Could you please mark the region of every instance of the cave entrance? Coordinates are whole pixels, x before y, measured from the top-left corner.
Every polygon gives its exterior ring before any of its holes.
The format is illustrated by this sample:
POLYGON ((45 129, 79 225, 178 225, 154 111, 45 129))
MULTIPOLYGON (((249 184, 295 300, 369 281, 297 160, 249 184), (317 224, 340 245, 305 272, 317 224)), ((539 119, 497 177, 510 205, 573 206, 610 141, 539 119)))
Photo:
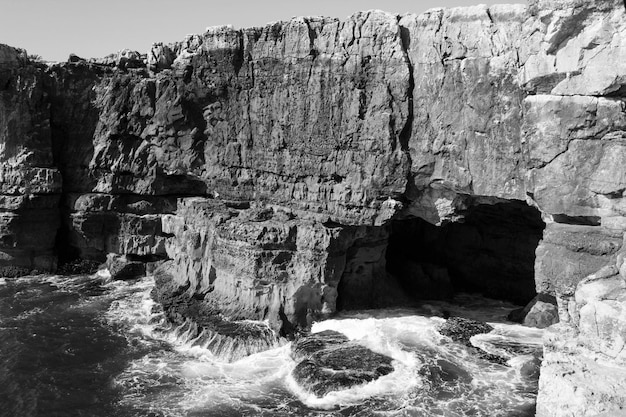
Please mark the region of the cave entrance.
POLYGON ((508 201, 495 204, 476 205, 468 209, 463 221, 436 226, 418 218, 393 221, 390 226, 385 266, 387 273, 393 276, 407 295, 414 299, 446 299, 459 292, 479 293, 487 297, 525 305, 536 296, 534 274, 535 251, 541 238, 545 225, 538 210, 520 201, 508 201))

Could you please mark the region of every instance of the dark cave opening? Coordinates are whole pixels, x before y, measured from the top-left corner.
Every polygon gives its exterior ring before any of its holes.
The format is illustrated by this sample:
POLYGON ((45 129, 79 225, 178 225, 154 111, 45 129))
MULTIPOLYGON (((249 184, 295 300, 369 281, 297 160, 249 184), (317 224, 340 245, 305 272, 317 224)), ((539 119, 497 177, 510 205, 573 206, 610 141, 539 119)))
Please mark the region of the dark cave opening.
POLYGON ((416 300, 447 299, 460 292, 477 293, 490 298, 509 301, 521 305, 528 303, 536 296, 534 276, 535 251, 541 238, 545 225, 538 210, 520 201, 513 200, 494 204, 482 204, 469 207, 463 221, 436 226, 418 218, 392 221, 389 231, 389 239, 386 251, 386 270, 409 297, 416 300))

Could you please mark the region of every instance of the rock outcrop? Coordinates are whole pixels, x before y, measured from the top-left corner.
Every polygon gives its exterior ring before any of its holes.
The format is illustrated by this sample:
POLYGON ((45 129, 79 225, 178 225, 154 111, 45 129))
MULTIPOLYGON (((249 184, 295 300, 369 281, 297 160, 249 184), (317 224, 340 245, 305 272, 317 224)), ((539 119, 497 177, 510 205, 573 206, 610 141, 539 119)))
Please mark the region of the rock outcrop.
POLYGON ((307 391, 321 398, 330 392, 344 390, 373 381, 383 376, 393 372, 392 358, 382 354, 374 352, 366 347, 351 341, 343 334, 332 330, 328 330, 306 336, 293 343, 292 348, 292 356, 298 363, 292 372, 293 379, 307 391))
POLYGON ((518 322, 531 327, 546 328, 554 324, 559 322, 559 318, 558 305, 555 297, 540 293, 525 307, 514 310, 509 314, 508 319, 512 321, 518 322))
POLYGON ((561 311, 561 322, 549 328, 544 343, 544 359, 541 370, 537 416, 623 415, 626 407, 626 333, 626 271, 624 267, 624 256, 622 252, 617 263, 606 267, 582 280, 577 286, 573 298, 561 311))
POLYGON ((470 347, 473 346, 470 341, 471 337, 478 334, 488 333, 493 330, 493 327, 484 322, 458 317, 450 317, 441 325, 437 329, 439 333, 450 338, 454 341, 470 347))
POLYGON ((556 298, 561 323, 549 331, 538 406, 539 416, 580 415, 613 411, 603 403, 625 404, 621 379, 601 378, 606 363, 619 375, 626 367, 618 347, 623 337, 623 237, 626 230, 624 161, 626 157, 626 10, 622 1, 531 0, 528 5, 435 9, 421 15, 396 15, 378 11, 359 13, 343 21, 327 18, 298 18, 260 28, 217 27, 174 44, 155 44, 146 55, 126 50, 103 59, 86 60, 73 56, 67 63, 48 65, 30 61, 24 51, 0 45, 0 265, 53 271, 58 263, 125 257, 142 272, 141 262, 161 275, 172 319, 219 317, 221 325, 206 325, 218 333, 224 323, 263 320, 285 337, 307 328, 312 320, 341 308, 368 308, 448 295, 463 288, 525 303, 537 295, 556 298), (549 390, 568 383, 592 386, 581 401, 571 402, 567 390, 549 390), (568 380, 564 366, 590 369, 568 380))
POLYGON ((549 214, 553 223, 548 225, 537 251, 535 274, 538 292, 556 295, 561 323, 550 328, 545 344, 537 411, 537 416, 584 416, 623 412, 625 404, 624 385, 626 368, 620 353, 624 343, 624 289, 626 276, 618 273, 622 259, 623 237, 624 169, 618 167, 624 154, 624 61, 620 59, 626 52, 623 43, 626 38, 626 22, 623 2, 554 2, 531 4, 531 12, 540 17, 536 36, 542 39, 531 53, 523 69, 521 81, 531 94, 524 102, 525 110, 522 136, 528 146, 529 180, 532 185, 532 197, 542 212, 549 214))

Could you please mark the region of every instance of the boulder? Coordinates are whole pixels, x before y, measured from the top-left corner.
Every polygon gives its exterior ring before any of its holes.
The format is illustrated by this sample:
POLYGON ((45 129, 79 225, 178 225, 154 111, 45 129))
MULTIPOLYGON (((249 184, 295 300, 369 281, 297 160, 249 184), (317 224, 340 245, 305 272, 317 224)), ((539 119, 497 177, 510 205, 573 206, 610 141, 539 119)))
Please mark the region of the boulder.
POLYGON ((558 309, 556 303, 537 301, 532 307, 524 319, 523 324, 527 326, 541 328, 545 328, 559 322, 559 318, 558 309))
POLYGON ((345 335, 334 331, 326 331, 302 337, 292 344, 292 357, 299 361, 292 373, 293 377, 297 383, 307 391, 321 397, 333 391, 340 391, 375 380, 393 371, 392 358, 375 352, 366 347, 350 341, 345 335))
POLYGON ((139 278, 146 275, 146 266, 144 262, 138 261, 134 261, 125 255, 108 254, 106 262, 106 266, 110 273, 113 280, 125 280, 139 278))
POLYGON ((557 302, 556 298, 554 296, 543 294, 538 294, 530 303, 523 308, 513 310, 508 316, 509 320, 523 324, 530 327, 545 328, 553 324, 558 323, 559 317, 557 302))
POLYGON ((470 341, 471 337, 478 334, 488 333, 493 330, 493 327, 486 323, 470 319, 458 317, 451 317, 446 320, 446 322, 437 327, 438 332, 443 335, 449 337, 454 341, 465 345, 469 347, 473 346, 470 341))
POLYGON ((318 351, 328 349, 334 346, 341 345, 349 342, 348 337, 339 332, 331 330, 326 330, 321 332, 311 334, 297 339, 292 343, 291 352, 291 356, 296 361, 311 357, 313 355, 318 351))

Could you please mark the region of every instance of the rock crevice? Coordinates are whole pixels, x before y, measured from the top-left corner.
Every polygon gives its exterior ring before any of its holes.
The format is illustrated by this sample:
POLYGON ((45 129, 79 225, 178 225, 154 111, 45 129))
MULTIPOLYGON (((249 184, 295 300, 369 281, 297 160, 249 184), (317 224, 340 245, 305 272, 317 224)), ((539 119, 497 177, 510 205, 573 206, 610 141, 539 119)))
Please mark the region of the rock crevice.
MULTIPOLYGON (((25 51, 0 44, 0 266, 55 271, 58 261, 120 259, 162 261, 172 284, 199 309, 237 320, 267 320, 271 327, 288 335, 339 308, 375 307, 386 304, 383 295, 398 301, 446 280, 437 263, 410 265, 392 248, 394 224, 419 221, 436 231, 473 228, 471 209, 481 206, 488 211, 509 204, 536 208, 546 225, 536 222, 535 292, 543 299, 556 299, 562 321, 547 343, 551 350, 542 374, 543 387, 559 379, 558 358, 568 354, 570 331, 583 342, 595 328, 600 341, 577 351, 574 361, 601 367, 601 356, 623 370, 618 346, 610 343, 622 327, 621 272, 597 278, 611 289, 588 302, 589 277, 607 266, 622 271, 626 179, 624 173, 626 118, 626 14, 621 1, 533 0, 528 4, 431 10, 421 15, 396 15, 378 11, 361 12, 347 19, 301 18, 252 29, 213 28, 170 45, 155 44, 146 55, 127 50, 101 59, 85 60, 72 55, 67 63, 51 65, 31 61, 25 51), (403 275, 421 268, 417 283, 403 275)), ((555 415, 568 396, 540 396, 539 416, 555 415)), ((586 400, 567 408, 575 415, 612 411, 586 400)), ((480 247, 479 259, 491 259, 494 240, 480 247)), ((506 211, 499 216, 517 223, 521 214, 506 211)), ((467 265, 457 259, 457 276, 467 265)), ((524 251, 524 269, 533 261, 524 251)), ((486 290, 503 283, 495 278, 486 290)))

